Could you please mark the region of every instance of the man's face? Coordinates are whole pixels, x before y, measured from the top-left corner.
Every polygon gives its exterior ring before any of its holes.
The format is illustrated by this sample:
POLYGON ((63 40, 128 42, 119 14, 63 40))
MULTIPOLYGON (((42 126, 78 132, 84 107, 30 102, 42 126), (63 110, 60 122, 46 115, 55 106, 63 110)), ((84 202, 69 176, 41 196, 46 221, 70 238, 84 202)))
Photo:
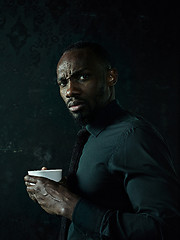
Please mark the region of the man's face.
POLYGON ((107 77, 108 71, 104 64, 100 61, 90 49, 75 49, 65 52, 62 57, 61 57, 57 66, 57 81, 60 88, 60 94, 67 106, 67 107, 75 119, 79 120, 82 124, 86 124, 93 119, 93 118, 98 111, 100 109, 112 100, 111 91, 108 84, 107 77))

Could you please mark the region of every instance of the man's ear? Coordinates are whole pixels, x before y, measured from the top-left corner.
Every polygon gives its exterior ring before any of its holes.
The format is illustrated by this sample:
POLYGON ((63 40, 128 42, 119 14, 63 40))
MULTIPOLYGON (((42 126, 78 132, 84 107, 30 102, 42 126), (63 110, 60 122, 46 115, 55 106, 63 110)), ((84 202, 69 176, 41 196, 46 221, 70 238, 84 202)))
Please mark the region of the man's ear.
POLYGON ((117 82, 118 78, 118 74, 117 69, 113 68, 114 69, 110 69, 107 74, 107 79, 109 87, 110 86, 114 86, 117 82))

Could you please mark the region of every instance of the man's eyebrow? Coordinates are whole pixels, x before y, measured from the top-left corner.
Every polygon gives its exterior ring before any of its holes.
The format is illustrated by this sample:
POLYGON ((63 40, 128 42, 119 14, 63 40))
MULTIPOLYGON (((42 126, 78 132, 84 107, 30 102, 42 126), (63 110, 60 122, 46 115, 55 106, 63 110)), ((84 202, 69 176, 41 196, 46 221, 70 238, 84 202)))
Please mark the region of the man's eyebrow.
POLYGON ((66 79, 68 79, 72 77, 77 76, 81 74, 82 74, 83 71, 88 70, 90 69, 86 68, 81 68, 83 69, 76 70, 72 73, 70 77, 66 78, 65 76, 61 76, 56 80, 60 81, 66 79))
POLYGON ((83 71, 88 70, 87 68, 84 68, 77 70, 72 73, 71 76, 71 77, 76 76, 82 73, 83 71))

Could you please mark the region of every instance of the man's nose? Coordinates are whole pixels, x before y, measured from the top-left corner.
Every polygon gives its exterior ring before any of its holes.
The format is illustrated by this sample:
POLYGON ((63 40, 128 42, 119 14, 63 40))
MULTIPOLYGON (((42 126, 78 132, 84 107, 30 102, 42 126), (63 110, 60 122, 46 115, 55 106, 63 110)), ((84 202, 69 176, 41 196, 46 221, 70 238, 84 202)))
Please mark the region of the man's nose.
POLYGON ((70 80, 68 84, 68 86, 66 92, 66 96, 67 98, 74 97, 78 95, 80 95, 81 91, 78 83, 74 81, 70 80))

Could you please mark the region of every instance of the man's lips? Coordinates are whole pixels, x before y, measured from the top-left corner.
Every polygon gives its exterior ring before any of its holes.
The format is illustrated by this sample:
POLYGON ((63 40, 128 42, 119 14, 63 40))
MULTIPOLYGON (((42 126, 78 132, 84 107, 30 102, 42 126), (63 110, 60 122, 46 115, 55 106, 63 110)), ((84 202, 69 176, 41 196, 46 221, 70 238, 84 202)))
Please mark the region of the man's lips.
POLYGON ((76 101, 74 102, 70 102, 68 105, 68 107, 71 112, 75 112, 81 110, 85 105, 85 103, 84 102, 76 101))

